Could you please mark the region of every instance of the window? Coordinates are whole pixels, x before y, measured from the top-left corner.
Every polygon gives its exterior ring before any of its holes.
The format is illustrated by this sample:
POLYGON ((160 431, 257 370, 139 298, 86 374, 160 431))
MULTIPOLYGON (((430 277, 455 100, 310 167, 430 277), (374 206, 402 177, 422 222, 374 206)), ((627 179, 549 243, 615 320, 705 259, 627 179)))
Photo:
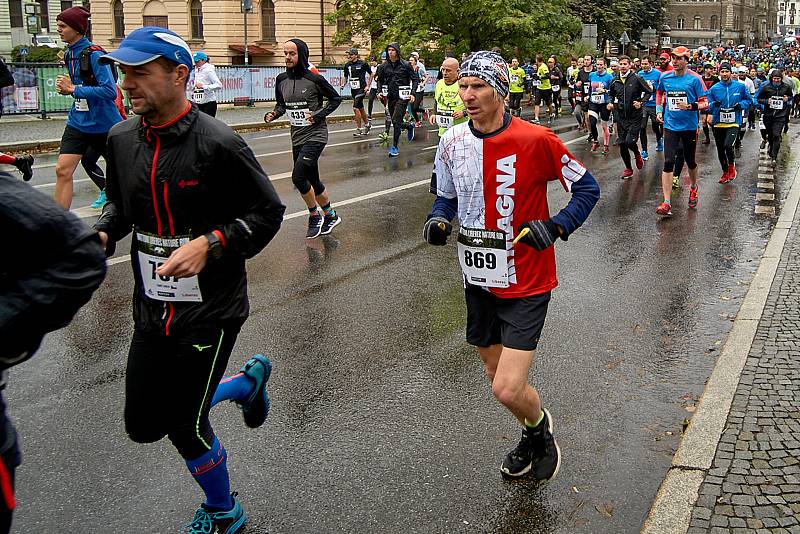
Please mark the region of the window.
POLYGON ((48 4, 47 0, 37 0, 41 7, 41 16, 40 18, 41 28, 49 33, 49 15, 48 4))
POLYGON ((684 29, 685 24, 685 20, 683 16, 679 16, 676 21, 676 28, 679 29, 684 29))
MULTIPOLYGON (((337 26, 336 30, 338 34, 339 33, 348 31, 349 27, 348 18, 341 16, 337 20, 337 26)), ((339 10, 341 6, 339 1, 336 4, 336 10, 339 10)))
POLYGON ((700 16, 695 16, 694 18, 693 25, 693 29, 697 30, 702 29, 702 20, 700 16))
POLYGON ((8 4, 9 8, 10 22, 12 28, 19 28, 24 27, 24 22, 22 6, 22 0, 9 0, 8 4))
POLYGON ((114 33, 114 37, 120 39, 125 36, 124 9, 123 4, 121 0, 114 0, 113 5, 113 15, 114 33))
POLYGON ((718 29, 717 26, 717 16, 715 15, 711 15, 710 20, 709 29, 714 30, 718 29))
POLYGON ((784 11, 785 9, 785 3, 783 2, 780 3, 780 7, 779 9, 780 11, 784 11))
POLYGON ((63 11, 73 6, 73 4, 72 0, 61 0, 60 4, 61 6, 61 11, 63 11))
POLYGON ((143 13, 143 26, 154 26, 168 28, 168 12, 162 3, 157 0, 152 0, 145 5, 143 13))
POLYGON ((796 16, 792 15, 790 17, 790 25, 794 25, 795 23, 795 17, 796 16))
POLYGON ((779 25, 784 25, 784 17, 782 14, 779 18, 779 25))
POLYGON ((192 0, 190 9, 191 15, 191 33, 192 39, 203 39, 203 17, 202 4, 200 0, 192 0))
POLYGON ((276 42, 276 31, 275 8, 274 3, 270 0, 262 0, 261 5, 261 21, 262 41, 276 42))

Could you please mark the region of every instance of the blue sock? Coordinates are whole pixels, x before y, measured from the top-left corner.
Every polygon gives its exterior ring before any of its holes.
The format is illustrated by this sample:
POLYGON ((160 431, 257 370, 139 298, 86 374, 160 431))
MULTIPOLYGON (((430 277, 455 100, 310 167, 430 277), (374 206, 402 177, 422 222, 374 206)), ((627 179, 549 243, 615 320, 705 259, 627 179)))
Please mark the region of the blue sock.
POLYGON ((220 382, 212 399, 212 407, 223 400, 244 401, 253 393, 254 381, 243 373, 238 374, 225 378, 220 382))
POLYGON ((186 465, 193 476, 204 492, 206 497, 204 505, 210 508, 226 511, 232 509, 233 505, 230 493, 230 484, 226 462, 227 454, 215 435, 211 449, 201 456, 193 460, 187 460, 186 465))

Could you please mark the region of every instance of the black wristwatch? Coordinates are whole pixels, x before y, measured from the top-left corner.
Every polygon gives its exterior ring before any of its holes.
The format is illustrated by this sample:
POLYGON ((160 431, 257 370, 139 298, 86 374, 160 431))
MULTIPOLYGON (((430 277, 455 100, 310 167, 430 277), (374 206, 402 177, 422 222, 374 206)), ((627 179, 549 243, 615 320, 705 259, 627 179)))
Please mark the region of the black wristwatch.
POLYGON ((214 260, 218 260, 222 257, 223 251, 223 246, 221 242, 217 233, 212 231, 204 234, 209 243, 208 252, 208 257, 214 260))

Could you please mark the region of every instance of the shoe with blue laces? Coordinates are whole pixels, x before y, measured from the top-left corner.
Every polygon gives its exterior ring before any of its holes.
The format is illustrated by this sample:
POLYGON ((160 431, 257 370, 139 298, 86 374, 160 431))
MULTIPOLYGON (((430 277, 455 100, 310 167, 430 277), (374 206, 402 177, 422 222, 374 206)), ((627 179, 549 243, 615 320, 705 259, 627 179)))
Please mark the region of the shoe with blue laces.
POLYGON ((390 147, 388 153, 389 156, 391 157, 395 157, 399 155, 399 151, 397 147, 390 147))
POLYGON ((641 153, 641 155, 642 159, 646 161, 646 159, 647 161, 649 156, 647 151, 645 150, 644 149, 641 153))
POLYGON ((260 354, 256 354, 244 364, 240 371, 255 383, 253 391, 247 400, 241 402, 237 402, 241 407, 245 424, 251 428, 259 428, 265 421, 269 412, 270 403, 267 391, 267 385, 271 374, 272 364, 268 358, 260 354))
POLYGON ((234 505, 232 509, 228 511, 215 511, 206 509, 203 504, 196 512, 193 521, 185 527, 188 534, 234 534, 240 531, 244 525, 246 520, 246 516, 235 492, 231 494, 234 505))
POLYGON ((101 208, 107 203, 106 194, 105 190, 101 190, 97 198, 91 205, 91 207, 95 209, 99 209, 101 208))
POLYGON ((663 152, 664 149, 663 140, 659 140, 657 141, 656 152, 663 152))

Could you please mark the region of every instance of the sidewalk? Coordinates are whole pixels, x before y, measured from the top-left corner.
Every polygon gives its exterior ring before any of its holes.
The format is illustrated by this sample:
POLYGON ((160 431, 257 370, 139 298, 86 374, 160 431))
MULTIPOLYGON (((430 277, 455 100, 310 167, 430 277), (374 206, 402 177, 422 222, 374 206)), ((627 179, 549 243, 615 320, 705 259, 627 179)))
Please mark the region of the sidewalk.
MULTIPOLYGON (((800 534, 800 211, 800 172, 795 161, 788 184, 791 188, 760 265, 694 416, 673 460, 673 466, 663 483, 643 530, 646 534, 730 534, 759 533, 800 534)), ((759 187, 770 178, 762 155, 759 172, 759 187)))

